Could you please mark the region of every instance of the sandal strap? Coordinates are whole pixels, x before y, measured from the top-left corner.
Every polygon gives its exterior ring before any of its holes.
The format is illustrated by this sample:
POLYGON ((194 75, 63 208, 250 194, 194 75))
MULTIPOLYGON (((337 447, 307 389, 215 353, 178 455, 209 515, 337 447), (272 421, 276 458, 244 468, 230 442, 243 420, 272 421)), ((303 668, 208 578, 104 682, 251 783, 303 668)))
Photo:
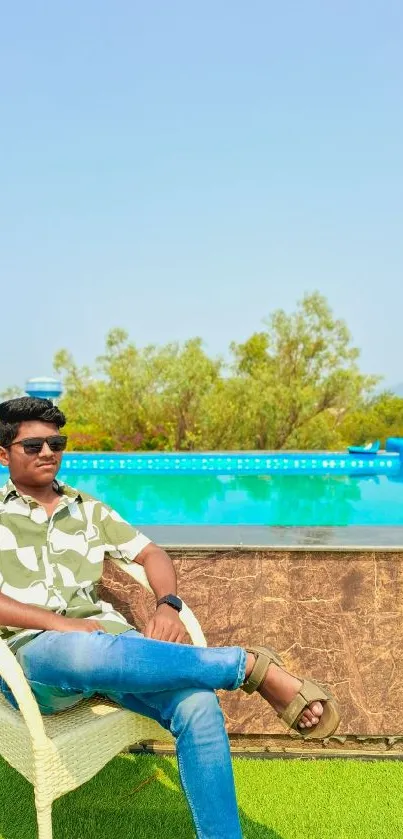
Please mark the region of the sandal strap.
POLYGON ((282 665, 282 661, 278 655, 268 647, 257 646, 255 647, 247 648, 246 651, 255 655, 256 659, 254 666, 247 680, 241 687, 242 690, 248 694, 251 694, 257 690, 265 678, 267 671, 271 663, 282 665))
POLYGON ((305 708, 314 701, 328 701, 329 697, 317 684, 308 680, 304 680, 298 693, 285 709, 283 712, 278 714, 279 718, 282 720, 291 728, 295 725, 305 708))
POLYGON ((307 704, 305 698, 299 692, 294 698, 284 710, 284 711, 278 714, 279 718, 287 724, 291 728, 299 718, 307 704))

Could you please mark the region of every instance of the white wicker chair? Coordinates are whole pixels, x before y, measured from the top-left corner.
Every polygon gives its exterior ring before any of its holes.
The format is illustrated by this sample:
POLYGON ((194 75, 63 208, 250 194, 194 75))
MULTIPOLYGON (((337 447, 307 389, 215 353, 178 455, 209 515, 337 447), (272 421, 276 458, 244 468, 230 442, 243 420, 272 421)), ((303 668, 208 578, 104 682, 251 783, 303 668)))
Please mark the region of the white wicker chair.
MULTIPOLYGON (((0 674, 8 685, 18 702, 20 711, 14 710, 0 693, 0 754, 34 786, 38 826, 38 839, 52 839, 52 801, 83 784, 93 776, 121 751, 134 744, 149 740, 172 741, 171 735, 154 721, 118 707, 111 702, 95 700, 85 701, 71 710, 54 715, 42 717, 35 699, 16 659, 4 642, 0 640, 0 674)), ((199 646, 207 646, 200 624, 185 603, 180 615, 193 643, 199 646)), ((112 561, 130 575, 151 591, 143 566, 135 563, 129 565, 117 560, 112 561)))

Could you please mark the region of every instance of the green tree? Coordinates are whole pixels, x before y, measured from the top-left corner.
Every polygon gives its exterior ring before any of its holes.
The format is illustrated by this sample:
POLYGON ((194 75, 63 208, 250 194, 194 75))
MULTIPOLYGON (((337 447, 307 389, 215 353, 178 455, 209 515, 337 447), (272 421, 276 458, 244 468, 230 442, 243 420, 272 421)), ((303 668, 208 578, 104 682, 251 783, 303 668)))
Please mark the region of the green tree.
POLYGON ((353 410, 344 417, 340 427, 340 432, 343 442, 350 443, 363 444, 367 441, 379 439, 384 445, 388 437, 403 436, 403 399, 388 392, 383 392, 356 410, 353 410))
POLYGON ((160 348, 151 345, 139 350, 128 339, 127 332, 115 328, 107 336, 104 354, 97 359, 94 375, 87 367, 78 368, 68 351, 60 350, 55 359, 55 369, 63 377, 65 392, 61 405, 70 419, 68 430, 71 447, 88 449, 94 446, 119 450, 144 449, 194 449, 200 443, 200 418, 203 400, 219 374, 221 362, 209 358, 204 351, 200 338, 189 340, 183 346, 173 343, 160 348))
POLYGON ((335 449, 350 443, 403 431, 402 401, 390 394, 375 398, 372 393, 377 378, 363 375, 358 368, 359 351, 353 346, 345 323, 334 318, 327 302, 318 292, 304 297, 293 314, 275 311, 265 323, 265 329, 249 337, 245 342, 231 344, 232 357, 226 367, 220 358, 209 358, 200 338, 158 347, 153 345, 138 349, 124 330, 117 328, 108 332, 104 352, 96 361, 93 369, 77 366, 69 351, 61 350, 55 358, 56 371, 62 376, 65 390, 61 405, 69 418, 68 430, 71 448, 128 450, 145 449, 177 450, 315 448, 335 449))
POLYGON ((159 385, 160 406, 170 431, 170 439, 171 447, 177 450, 183 449, 191 450, 199 447, 202 443, 202 427, 206 401, 220 375, 222 365, 220 360, 211 360, 204 351, 200 337, 185 342, 182 348, 177 344, 170 344, 161 350, 158 357, 160 378, 159 385))
POLYGON ((243 344, 231 344, 235 362, 235 374, 243 379, 250 401, 251 422, 255 430, 254 447, 264 449, 297 448, 307 444, 307 437, 312 438, 311 446, 322 447, 324 438, 327 442, 337 439, 336 429, 345 413, 369 394, 376 383, 376 378, 363 375, 358 368, 359 351, 351 345, 351 339, 345 323, 334 318, 326 299, 317 292, 304 297, 294 314, 288 314, 281 310, 274 312, 266 323, 266 331, 254 335, 243 344))

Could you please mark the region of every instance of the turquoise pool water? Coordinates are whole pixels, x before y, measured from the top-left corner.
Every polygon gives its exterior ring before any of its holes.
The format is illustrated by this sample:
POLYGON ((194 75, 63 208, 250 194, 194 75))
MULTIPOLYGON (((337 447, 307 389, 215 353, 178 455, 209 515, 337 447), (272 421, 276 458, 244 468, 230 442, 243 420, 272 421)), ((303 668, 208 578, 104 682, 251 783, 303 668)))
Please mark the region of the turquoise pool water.
POLYGON ((121 474, 66 472, 62 477, 69 483, 103 500, 118 510, 124 518, 137 525, 258 525, 308 527, 321 526, 382 525, 403 526, 403 474, 391 477, 381 476, 291 475, 277 474, 260 476, 252 475, 121 474))

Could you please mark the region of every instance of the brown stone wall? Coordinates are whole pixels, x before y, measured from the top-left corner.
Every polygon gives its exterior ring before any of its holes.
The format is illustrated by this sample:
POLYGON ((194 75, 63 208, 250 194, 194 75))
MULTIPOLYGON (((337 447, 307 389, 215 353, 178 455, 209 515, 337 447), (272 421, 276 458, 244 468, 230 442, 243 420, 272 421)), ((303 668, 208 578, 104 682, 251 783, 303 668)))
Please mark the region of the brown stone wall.
MULTIPOLYGON (((298 675, 304 674, 328 684, 339 700, 342 717, 340 733, 360 735, 403 734, 403 553, 340 551, 291 552, 270 550, 254 551, 192 551, 188 550, 170 552, 176 566, 179 593, 197 615, 210 645, 241 645, 269 643, 283 655, 288 667, 298 675)), ((256 695, 249 697, 239 691, 221 696, 229 731, 233 733, 272 734, 284 731, 269 707, 256 695)), ((103 597, 111 599, 141 630, 153 608, 153 598, 110 563, 106 563, 103 597)))

